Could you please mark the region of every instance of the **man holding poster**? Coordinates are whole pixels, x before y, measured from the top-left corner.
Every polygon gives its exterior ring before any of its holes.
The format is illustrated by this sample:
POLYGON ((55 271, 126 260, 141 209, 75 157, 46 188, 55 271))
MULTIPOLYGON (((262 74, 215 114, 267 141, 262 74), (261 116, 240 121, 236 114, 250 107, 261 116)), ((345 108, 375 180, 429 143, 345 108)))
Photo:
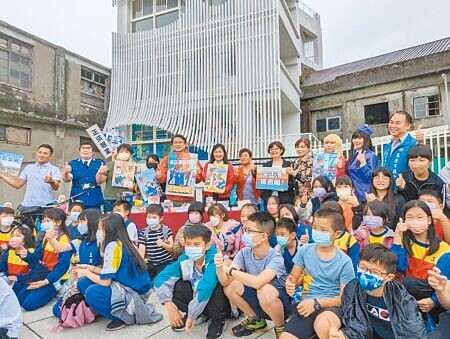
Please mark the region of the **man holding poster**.
POLYGON ((187 141, 185 137, 179 134, 174 134, 171 139, 171 143, 173 148, 173 152, 163 158, 159 168, 156 172, 156 179, 162 184, 166 184, 166 198, 174 202, 174 206, 179 206, 183 203, 195 201, 195 184, 200 182, 200 176, 202 169, 201 163, 197 160, 197 155, 189 153, 187 141))
POLYGON ((60 169, 50 163, 50 159, 53 153, 53 147, 47 144, 43 144, 38 147, 36 158, 36 163, 27 165, 22 171, 19 177, 10 177, 0 173, 0 179, 1 179, 10 186, 16 189, 20 189, 26 184, 25 196, 20 208, 21 212, 33 210, 36 215, 43 211, 41 207, 48 205, 54 200, 54 195, 53 191, 57 191, 62 179, 60 169))

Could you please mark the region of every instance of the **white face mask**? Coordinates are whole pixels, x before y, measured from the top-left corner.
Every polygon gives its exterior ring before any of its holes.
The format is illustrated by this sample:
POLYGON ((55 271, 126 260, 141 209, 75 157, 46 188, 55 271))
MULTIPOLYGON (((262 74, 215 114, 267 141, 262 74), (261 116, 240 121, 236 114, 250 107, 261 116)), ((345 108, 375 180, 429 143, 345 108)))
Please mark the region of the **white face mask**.
POLYGON ((2 217, 1 220, 1 225, 4 226, 11 226, 12 222, 13 224, 14 218, 15 217, 2 217))
POLYGON ((214 227, 218 226, 220 224, 221 220, 219 217, 215 217, 213 215, 210 219, 211 222, 214 227))
POLYGON ((117 154, 117 159, 120 160, 124 161, 128 161, 130 156, 129 153, 123 152, 117 154))

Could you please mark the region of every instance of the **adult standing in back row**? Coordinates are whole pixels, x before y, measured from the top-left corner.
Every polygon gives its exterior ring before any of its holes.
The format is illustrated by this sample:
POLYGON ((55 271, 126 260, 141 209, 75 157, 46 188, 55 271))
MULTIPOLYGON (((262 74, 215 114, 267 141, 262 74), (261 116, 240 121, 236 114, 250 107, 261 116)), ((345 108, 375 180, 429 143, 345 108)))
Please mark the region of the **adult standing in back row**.
MULTIPOLYGON (((189 155, 187 139, 183 135, 179 134, 174 134, 171 139, 171 143, 174 151, 177 155, 179 159, 183 158, 187 158, 187 155, 189 155)), ((169 179, 167 174, 168 168, 168 155, 166 155, 161 162, 159 167, 156 172, 156 179, 162 184, 167 184, 168 179, 169 179)), ((195 195, 192 197, 173 195, 167 194, 166 198, 174 202, 174 206, 179 206, 185 203, 195 201, 195 195)), ((201 180, 202 167, 200 162, 197 160, 197 168, 193 175, 196 180, 198 184, 201 180)))
POLYGON ((392 137, 391 141, 384 145, 383 163, 392 173, 395 181, 400 173, 404 172, 409 169, 407 155, 410 148, 417 144, 424 143, 424 133, 419 125, 415 133, 415 138, 408 133, 412 125, 413 120, 410 114, 405 111, 399 111, 391 114, 388 126, 389 133, 392 137))

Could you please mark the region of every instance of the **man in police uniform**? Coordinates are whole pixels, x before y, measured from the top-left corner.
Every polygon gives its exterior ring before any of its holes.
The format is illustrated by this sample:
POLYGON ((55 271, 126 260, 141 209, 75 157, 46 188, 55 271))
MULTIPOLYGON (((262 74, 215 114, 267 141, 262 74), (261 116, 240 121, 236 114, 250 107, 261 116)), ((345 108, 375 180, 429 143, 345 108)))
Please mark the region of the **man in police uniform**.
POLYGON ((100 209, 104 201, 101 188, 96 181, 96 174, 99 168, 104 165, 104 161, 99 159, 93 159, 93 148, 91 142, 82 142, 79 149, 80 153, 80 159, 75 159, 66 164, 63 171, 63 179, 66 183, 72 181, 72 186, 70 196, 82 201, 86 209, 91 208, 100 209))

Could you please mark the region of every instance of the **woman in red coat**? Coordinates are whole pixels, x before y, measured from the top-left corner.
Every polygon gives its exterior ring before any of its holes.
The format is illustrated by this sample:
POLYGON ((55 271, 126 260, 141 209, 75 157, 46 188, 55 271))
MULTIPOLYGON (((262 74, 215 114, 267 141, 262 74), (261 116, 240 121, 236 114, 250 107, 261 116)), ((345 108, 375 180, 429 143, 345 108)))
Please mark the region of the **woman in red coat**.
POLYGON ((237 186, 237 194, 238 200, 250 200, 250 202, 259 205, 260 201, 259 200, 260 192, 255 188, 256 184, 256 166, 252 162, 252 151, 246 148, 242 148, 239 152, 239 156, 241 164, 234 172, 234 182, 237 186))
POLYGON ((203 199, 205 203, 208 197, 212 197, 214 201, 229 201, 230 194, 234 186, 234 173, 232 164, 228 162, 227 153, 223 144, 215 144, 212 149, 209 162, 205 164, 201 176, 201 181, 205 182, 203 193, 203 199), (226 171, 226 178, 220 173, 224 168, 226 171), (208 178, 208 170, 211 166, 210 175, 208 178), (221 191, 219 192, 212 192, 214 191, 221 191))

